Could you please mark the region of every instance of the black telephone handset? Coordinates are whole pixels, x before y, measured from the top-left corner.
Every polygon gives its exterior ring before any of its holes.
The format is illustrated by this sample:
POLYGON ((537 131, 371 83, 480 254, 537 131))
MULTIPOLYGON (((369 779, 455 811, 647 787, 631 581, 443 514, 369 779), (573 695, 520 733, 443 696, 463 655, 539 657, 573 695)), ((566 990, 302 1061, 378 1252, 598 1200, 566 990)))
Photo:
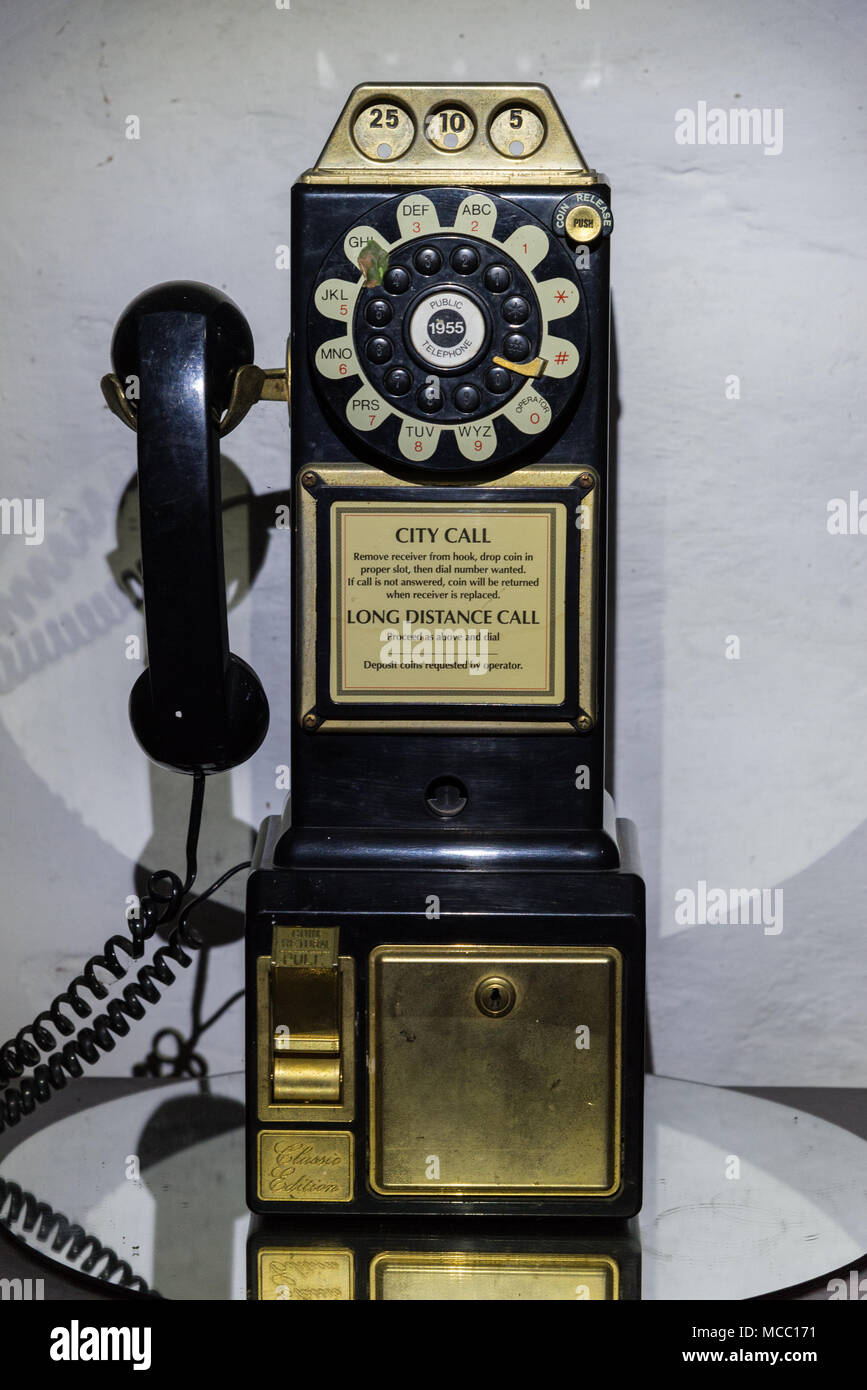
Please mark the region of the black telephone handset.
POLYGON ((610 188, 583 159, 547 89, 476 85, 355 89, 317 163, 293 188, 293 504, 292 811, 264 820, 253 855, 184 907, 194 880, 205 775, 236 766, 261 745, 269 710, 256 674, 228 650, 219 491, 219 440, 257 399, 289 400, 289 370, 256 368, 250 329, 221 292, 190 283, 160 285, 134 300, 119 321, 104 393, 110 408, 137 432, 148 663, 129 699, 133 730, 151 759, 194 777, 184 874, 155 873, 129 938, 114 937, 46 1013, 1 1049, 0 1128, 19 1119, 112 1046, 199 944, 188 917, 232 873, 249 867, 245 937, 247 1201, 260 1214, 630 1216, 640 1207, 644 1010, 644 887, 629 823, 616 821, 605 799, 605 543, 608 494, 610 188), (70 1037, 92 1008, 79 991, 105 998, 99 968, 120 979, 158 926, 171 923, 171 936, 104 1013, 70 1037))
POLYGON ((142 568, 148 663, 130 694, 130 721, 139 743, 156 763, 193 777, 183 876, 169 869, 150 872, 138 916, 128 921, 129 936, 113 935, 44 1013, 0 1047, 0 1132, 21 1119, 100 1059, 176 978, 176 967, 188 967, 201 942, 189 919, 232 875, 250 866, 236 865, 191 901, 197 870, 197 848, 206 776, 236 766, 257 750, 268 729, 269 710, 258 676, 228 648, 220 495, 220 426, 241 369, 253 359, 250 329, 237 307, 221 292, 193 282, 160 285, 139 296, 119 319, 111 350, 116 375, 104 379, 103 390, 112 409, 137 432, 142 568), (120 981, 130 969, 119 953, 137 962, 157 929, 172 927, 168 940, 95 1018, 91 999, 107 999, 106 974, 120 981))
POLYGON ((117 381, 137 381, 138 406, 134 413, 137 434, 142 566, 148 664, 130 694, 130 720, 139 743, 155 762, 186 774, 222 772, 243 762, 258 749, 268 729, 268 703, 257 674, 228 648, 220 490, 220 418, 229 406, 237 370, 253 361, 253 340, 245 318, 229 298, 206 285, 170 282, 145 292, 130 304, 117 325, 111 355, 117 381))

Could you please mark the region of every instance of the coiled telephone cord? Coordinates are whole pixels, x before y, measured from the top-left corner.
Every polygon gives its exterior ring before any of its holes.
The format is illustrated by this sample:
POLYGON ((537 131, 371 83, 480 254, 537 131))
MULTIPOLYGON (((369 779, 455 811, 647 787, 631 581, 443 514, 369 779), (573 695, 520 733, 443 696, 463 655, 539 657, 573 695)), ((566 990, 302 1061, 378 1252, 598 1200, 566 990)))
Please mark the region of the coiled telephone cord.
POLYGON ((15 1234, 14 1227, 23 1213, 21 1228, 25 1233, 35 1230, 36 1241, 51 1242, 51 1253, 60 1254, 79 1272, 110 1283, 119 1288, 158 1297, 141 1276, 110 1247, 104 1245, 81 1227, 14 1182, 0 1178, 0 1224, 15 1234), (85 1258, 76 1263, 86 1250, 85 1258))
POLYGON ((169 869, 154 870, 147 878, 147 893, 141 900, 139 917, 127 920, 129 938, 115 934, 105 942, 102 953, 92 957, 68 988, 54 999, 51 1006, 0 1048, 0 1116, 0 1134, 65 1088, 69 1078, 77 1079, 115 1045, 115 1037, 126 1037, 131 1023, 145 1016, 147 1005, 154 1006, 177 977, 171 965, 187 968, 204 941, 189 924, 190 915, 236 873, 250 866, 248 860, 231 868, 181 911, 182 904, 196 879, 198 842, 203 806, 205 779, 203 772, 194 774, 186 841, 186 863, 184 879, 169 869), (155 952, 152 961, 138 970, 136 977, 89 1025, 78 1029, 65 1010, 84 1020, 93 1014, 93 1005, 80 991, 87 990, 98 1002, 107 997, 111 984, 99 979, 98 970, 119 981, 144 953, 146 942, 160 929, 181 914, 166 943, 155 952), (58 1050, 57 1034, 68 1039, 58 1050), (118 958, 121 950, 131 959, 125 962, 118 958))

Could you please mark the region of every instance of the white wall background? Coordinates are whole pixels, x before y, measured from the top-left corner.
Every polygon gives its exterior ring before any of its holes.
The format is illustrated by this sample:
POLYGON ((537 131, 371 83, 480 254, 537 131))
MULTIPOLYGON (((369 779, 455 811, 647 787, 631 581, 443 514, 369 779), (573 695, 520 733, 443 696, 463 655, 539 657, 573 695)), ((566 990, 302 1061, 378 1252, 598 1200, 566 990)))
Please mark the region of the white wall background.
MULTIPOLYGON (((589 160, 612 176, 615 191, 614 286, 620 385, 616 768, 617 810, 638 822, 649 893, 650 1001, 656 1071, 716 1083, 864 1085, 867 855, 867 536, 828 535, 827 501, 866 487, 864 408, 864 66, 867 9, 849 2, 594 0, 590 4, 456 1, 294 0, 285 11, 269 0, 6 1, 0 16, 0 146, 5 207, 0 222, 2 495, 46 499, 45 544, 0 536, 0 759, 3 765, 1 1034, 6 1038, 42 1008, 122 919, 135 863, 177 862, 189 783, 149 769, 128 728, 125 702, 138 667, 124 658, 124 639, 141 625, 109 573, 120 500, 134 470, 134 439, 103 407, 98 387, 118 313, 139 290, 164 279, 195 278, 226 288, 251 320, 261 365, 279 364, 288 323, 289 275, 275 268, 275 246, 288 241, 289 185, 317 155, 351 87, 361 80, 490 80, 548 82, 589 160), (684 146, 674 142, 675 111, 697 105, 783 108, 784 149, 775 157, 754 146, 684 146), (702 880, 712 887, 784 889, 784 930, 675 924, 675 893, 702 880), (52 623, 75 612, 79 648, 49 661, 52 623), (141 139, 123 137, 129 114, 141 118, 141 139), (725 399, 728 375, 740 376, 741 399, 725 399), (730 634, 740 637, 740 660, 724 655, 730 634)), ((262 569, 231 615, 233 648, 254 663, 271 697, 272 730, 254 762, 210 787, 201 881, 246 855, 246 828, 281 806, 273 769, 288 757, 287 548, 273 532, 262 569)), ((287 485, 285 413, 268 405, 228 438, 226 452, 259 498, 287 485)), ((191 977, 102 1066, 122 1073, 143 1056, 157 1027, 189 1031, 191 977)), ((241 985, 238 920, 225 916, 208 966, 205 1017, 241 985)), ((242 1017, 237 1003, 200 1043, 213 1072, 240 1066, 242 1017)))

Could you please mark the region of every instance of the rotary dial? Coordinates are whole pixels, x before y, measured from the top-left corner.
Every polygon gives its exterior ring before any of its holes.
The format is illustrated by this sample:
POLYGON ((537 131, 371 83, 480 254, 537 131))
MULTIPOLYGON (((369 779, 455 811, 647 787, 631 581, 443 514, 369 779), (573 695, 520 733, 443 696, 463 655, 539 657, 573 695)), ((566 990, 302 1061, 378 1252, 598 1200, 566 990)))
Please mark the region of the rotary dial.
POLYGON ((500 460, 525 449, 534 436, 542 435, 575 394, 586 352, 586 318, 575 271, 563 247, 532 215, 508 200, 468 190, 440 189, 404 195, 376 208, 366 223, 352 227, 327 257, 312 295, 310 326, 315 375, 330 406, 354 433, 368 437, 370 448, 403 464, 444 471, 465 470, 500 460))

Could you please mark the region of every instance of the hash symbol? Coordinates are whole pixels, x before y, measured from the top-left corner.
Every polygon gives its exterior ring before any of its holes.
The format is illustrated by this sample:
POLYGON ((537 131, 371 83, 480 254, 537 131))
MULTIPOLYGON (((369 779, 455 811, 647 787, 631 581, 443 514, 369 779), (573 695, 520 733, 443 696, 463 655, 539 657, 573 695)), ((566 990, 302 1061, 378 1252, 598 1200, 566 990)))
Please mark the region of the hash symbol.
POLYGON ((570 355, 563 351, 559 351, 555 358, 555 362, 560 365, 565 364, 568 360, 570 355))

